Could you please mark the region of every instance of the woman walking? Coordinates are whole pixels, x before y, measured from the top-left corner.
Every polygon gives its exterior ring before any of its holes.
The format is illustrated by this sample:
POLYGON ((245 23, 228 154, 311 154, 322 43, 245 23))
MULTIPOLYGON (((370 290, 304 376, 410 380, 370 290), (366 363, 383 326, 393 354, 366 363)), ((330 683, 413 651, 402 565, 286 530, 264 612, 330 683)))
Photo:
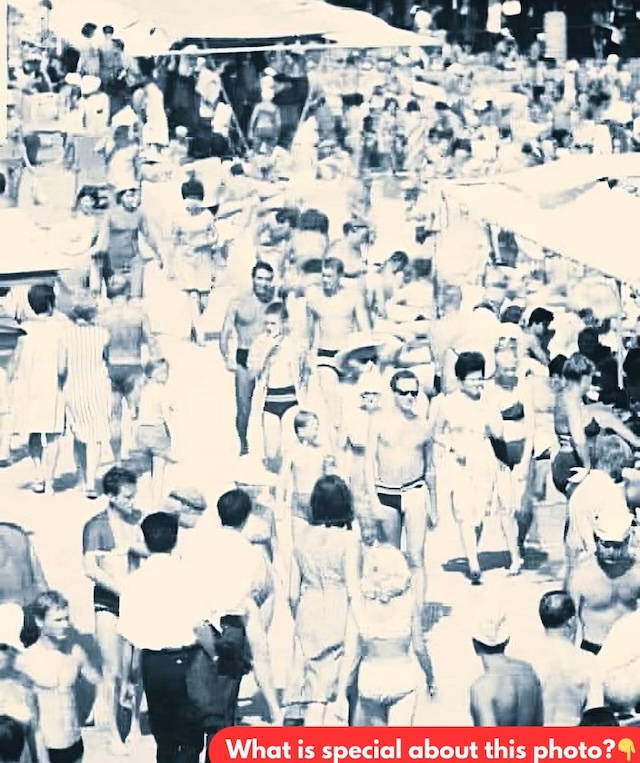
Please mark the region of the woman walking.
POLYGON ((74 305, 71 312, 72 324, 65 336, 64 355, 67 374, 64 390, 68 423, 74 438, 74 455, 80 474, 80 485, 89 499, 95 499, 97 495, 95 482, 102 449, 108 445, 110 438, 110 419, 111 389, 106 361, 106 349, 109 342, 109 335, 106 329, 95 325, 97 309, 95 304, 86 302, 74 305))
POLYGON ((64 400, 62 392, 66 371, 63 343, 67 323, 54 313, 56 299, 53 287, 41 284, 32 286, 28 293, 28 303, 34 314, 33 318, 24 322, 22 326, 26 334, 19 339, 16 351, 15 366, 16 370, 13 383, 14 433, 28 437, 28 447, 34 470, 32 489, 37 494, 53 494, 53 479, 57 460, 59 436, 64 432, 65 420, 64 400))

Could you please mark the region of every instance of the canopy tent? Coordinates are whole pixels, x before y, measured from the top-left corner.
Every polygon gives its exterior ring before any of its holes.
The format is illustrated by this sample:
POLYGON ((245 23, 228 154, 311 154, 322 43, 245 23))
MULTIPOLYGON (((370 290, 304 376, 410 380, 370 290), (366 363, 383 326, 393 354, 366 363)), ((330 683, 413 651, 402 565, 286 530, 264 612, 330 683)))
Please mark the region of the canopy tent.
POLYGON ((640 157, 627 154, 623 156, 601 157, 576 157, 576 163, 568 158, 556 163, 500 176, 487 181, 471 183, 452 182, 444 186, 445 196, 467 208, 473 217, 498 225, 545 248, 561 254, 579 263, 629 284, 640 285, 640 260, 631 227, 640 217, 640 199, 604 180, 640 176, 640 157))
POLYGON ((250 0, 236 7, 220 0, 193 0, 187 14, 181 0, 165 0, 161 3, 154 3, 149 0, 137 0, 129 5, 113 0, 96 0, 80 12, 73 0, 56 0, 51 16, 51 29, 77 47, 82 41, 80 30, 87 21, 100 27, 108 23, 114 27, 115 35, 124 40, 128 55, 158 55, 169 52, 176 44, 203 41, 206 49, 221 52, 246 48, 253 49, 303 41, 342 46, 386 47, 428 45, 431 39, 392 27, 373 15, 360 11, 333 6, 321 0, 250 0))

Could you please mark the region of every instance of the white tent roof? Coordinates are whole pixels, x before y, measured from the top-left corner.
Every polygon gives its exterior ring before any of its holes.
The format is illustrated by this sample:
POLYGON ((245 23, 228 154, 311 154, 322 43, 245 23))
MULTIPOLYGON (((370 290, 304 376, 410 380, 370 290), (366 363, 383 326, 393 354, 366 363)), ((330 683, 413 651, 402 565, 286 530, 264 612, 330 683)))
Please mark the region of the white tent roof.
POLYGON ((634 227, 640 220, 640 199, 620 188, 610 188, 606 182, 597 182, 599 178, 611 177, 640 176, 640 161, 633 161, 637 155, 626 155, 618 157, 586 157, 595 161, 580 162, 562 161, 541 167, 501 176, 490 181, 471 184, 451 183, 445 186, 445 194, 465 206, 474 217, 497 224, 548 249, 555 251, 587 266, 631 284, 640 285, 640 260, 634 227))

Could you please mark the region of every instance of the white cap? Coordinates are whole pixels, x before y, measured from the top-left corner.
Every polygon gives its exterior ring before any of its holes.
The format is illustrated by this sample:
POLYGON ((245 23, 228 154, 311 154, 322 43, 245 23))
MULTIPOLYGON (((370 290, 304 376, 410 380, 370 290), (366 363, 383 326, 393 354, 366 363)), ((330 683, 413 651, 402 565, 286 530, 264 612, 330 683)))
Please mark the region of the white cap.
POLYGON ((81 87, 82 81, 82 76, 75 72, 69 72, 65 77, 65 84, 76 87, 81 87))
POLYGON ((632 524, 632 519, 631 515, 628 511, 608 508, 602 511, 595 516, 594 527, 594 533, 602 541, 616 542, 620 543, 627 539, 630 533, 632 524))
POLYGON ((24 613, 22 607, 16 603, 10 602, 0 604, 0 644, 6 645, 18 651, 23 651, 23 646, 20 637, 24 624, 24 613))
POLYGON ((472 638, 475 640, 488 647, 495 647, 505 643, 509 640, 510 634, 507 622, 506 616, 503 612, 488 605, 487 607, 476 620, 472 628, 472 638))
POLYGON ((135 125, 138 121, 138 117, 130 106, 126 106, 113 116, 111 124, 113 129, 123 126, 130 127, 135 125))

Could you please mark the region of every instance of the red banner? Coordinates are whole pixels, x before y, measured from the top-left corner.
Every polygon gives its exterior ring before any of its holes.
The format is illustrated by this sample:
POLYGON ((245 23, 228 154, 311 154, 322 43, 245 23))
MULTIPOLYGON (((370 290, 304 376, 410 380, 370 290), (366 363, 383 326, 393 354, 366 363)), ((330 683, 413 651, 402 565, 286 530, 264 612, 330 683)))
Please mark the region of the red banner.
POLYGON ((545 763, 549 761, 598 761, 616 763, 635 763, 636 750, 640 750, 640 734, 638 729, 630 727, 527 728, 389 728, 353 728, 238 727, 227 729, 216 735, 209 748, 209 760, 215 763, 268 760, 341 762, 346 761, 498 761, 522 761, 526 763, 545 763))

